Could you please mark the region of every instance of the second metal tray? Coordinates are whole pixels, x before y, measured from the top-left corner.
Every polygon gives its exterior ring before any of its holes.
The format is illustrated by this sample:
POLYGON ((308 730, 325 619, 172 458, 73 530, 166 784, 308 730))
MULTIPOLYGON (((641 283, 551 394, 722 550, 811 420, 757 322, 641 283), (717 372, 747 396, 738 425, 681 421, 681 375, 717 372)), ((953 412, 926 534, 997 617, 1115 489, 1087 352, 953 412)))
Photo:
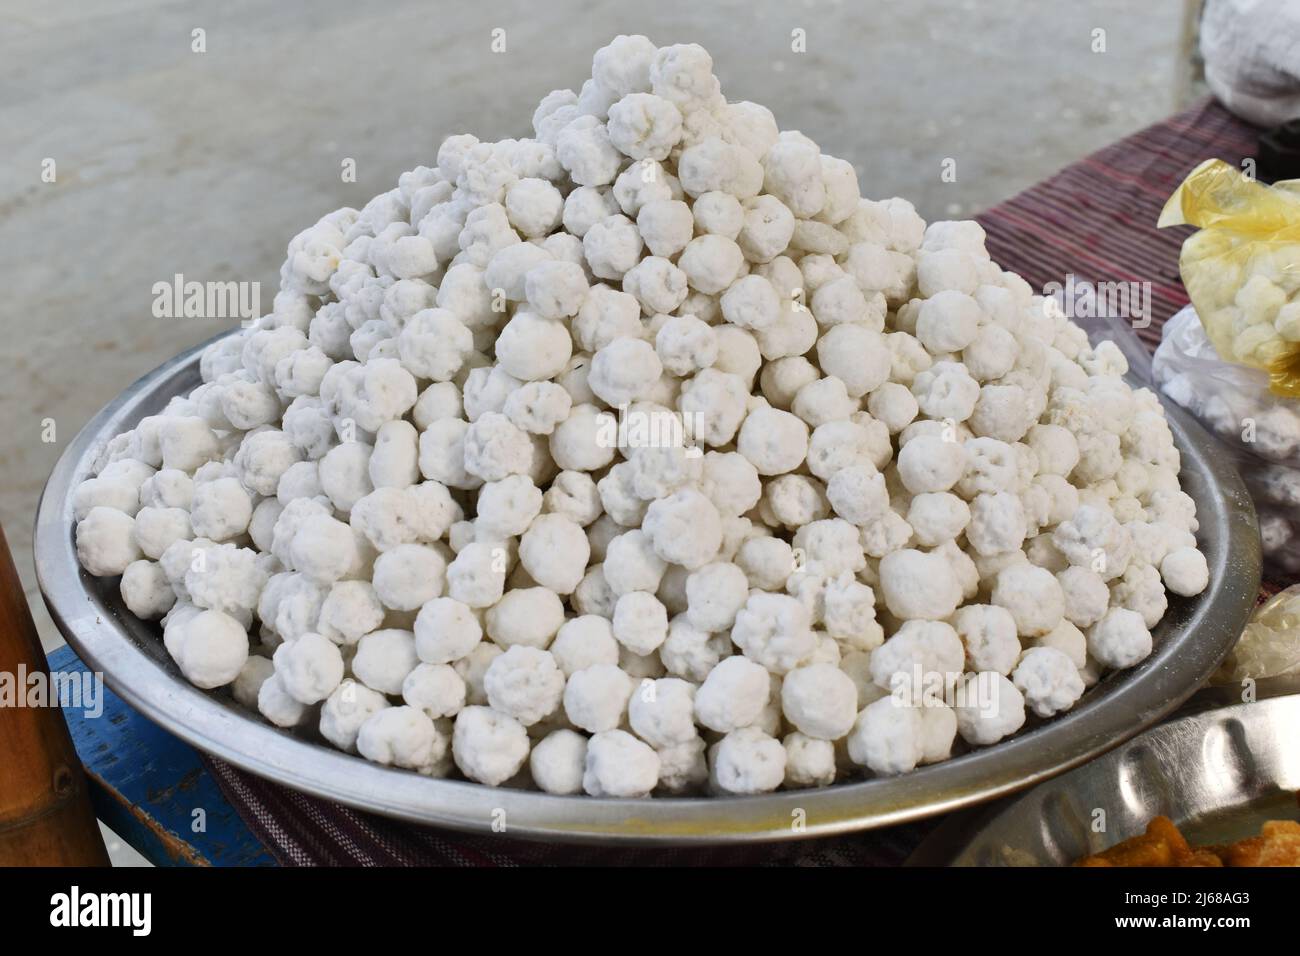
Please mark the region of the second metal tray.
POLYGON ((1198 693, 1176 718, 1153 727, 1105 755, 1012 798, 946 819, 917 849, 907 866, 1017 866, 1066 865, 1142 833, 1155 815, 1170 817, 1193 844, 1227 843, 1257 834, 1261 823, 1270 819, 1300 819, 1300 737, 1300 677, 1260 681, 1255 701, 1242 702, 1240 688, 1213 688, 1198 693))

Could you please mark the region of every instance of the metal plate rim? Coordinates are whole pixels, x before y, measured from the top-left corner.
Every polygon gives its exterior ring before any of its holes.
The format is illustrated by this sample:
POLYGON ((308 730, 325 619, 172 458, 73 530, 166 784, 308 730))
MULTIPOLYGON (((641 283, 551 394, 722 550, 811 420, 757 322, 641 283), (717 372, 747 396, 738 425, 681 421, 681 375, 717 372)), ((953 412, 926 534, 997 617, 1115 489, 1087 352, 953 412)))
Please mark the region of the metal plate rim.
POLYGON ((72 533, 71 491, 88 472, 102 443, 196 383, 200 352, 220 335, 166 362, 137 381, 89 421, 60 457, 42 493, 35 530, 34 553, 39 584, 49 611, 64 636, 91 669, 102 673, 110 687, 149 719, 198 748, 254 774, 325 799, 406 821, 489 833, 496 812, 505 811, 510 836, 566 842, 684 844, 773 841, 826 836, 906 822, 984 802, 1030 786, 1103 753, 1145 729, 1182 703, 1216 668, 1247 619, 1258 589, 1261 562, 1258 531, 1249 497, 1231 465, 1211 453, 1208 436, 1178 410, 1165 405, 1203 527, 1215 529, 1210 545, 1211 588, 1198 598, 1171 604, 1156 651, 1138 667, 1102 682, 1110 687, 1063 716, 1005 742, 900 776, 746 797, 613 799, 557 796, 426 777, 384 767, 294 736, 185 681, 170 663, 155 662, 132 638, 131 618, 115 613, 116 589, 97 584, 77 563, 72 533), (1211 633, 1205 641, 1190 640, 1195 633, 1211 633), (791 825, 801 815, 803 828, 791 825))

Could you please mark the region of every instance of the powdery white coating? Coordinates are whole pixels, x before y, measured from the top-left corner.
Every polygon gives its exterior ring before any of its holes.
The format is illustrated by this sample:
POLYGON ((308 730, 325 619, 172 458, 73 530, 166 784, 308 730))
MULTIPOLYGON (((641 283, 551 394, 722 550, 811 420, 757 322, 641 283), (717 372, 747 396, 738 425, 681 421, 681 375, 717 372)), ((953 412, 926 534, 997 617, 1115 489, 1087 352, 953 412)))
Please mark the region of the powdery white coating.
POLYGON ((990 671, 1009 676, 1021 655, 1021 644, 1017 634, 1016 621, 1005 608, 994 605, 971 604, 959 608, 950 621, 964 645, 967 662, 972 672, 990 671))
POLYGON ((1152 648, 1152 637, 1141 615, 1131 610, 1113 607, 1086 631, 1089 654, 1098 661, 1107 667, 1124 668, 1133 666, 1150 655, 1152 648))
POLYGON ((737 614, 748 599, 749 582, 744 571, 736 565, 729 562, 715 562, 694 570, 687 578, 686 589, 688 603, 687 616, 693 626, 705 631, 713 632, 730 630, 737 614))
MULTIPOLYGON (((189 475, 175 469, 161 469, 146 479, 139 487, 139 502, 142 507, 169 508, 178 508, 188 510, 192 501, 193 481, 189 475)), ((83 517, 78 512, 78 518, 83 517)))
POLYGON ((665 160, 680 137, 682 125, 681 114, 670 100, 645 92, 634 92, 624 96, 609 108, 608 133, 611 143, 622 152, 633 159, 665 160))
POLYGON ((322 490, 334 506, 341 511, 347 512, 362 498, 374 489, 369 477, 369 458, 372 450, 370 445, 359 441, 351 441, 335 446, 321 459, 319 473, 322 490))
POLYGON ((1021 497, 1009 492, 998 492, 990 494, 978 494, 970 503, 970 525, 965 529, 968 542, 978 554, 989 556, 1019 550, 1024 543, 1028 528, 1028 521, 1021 497))
POLYGON ((1019 689, 1005 676, 989 672, 967 674, 958 687, 956 712, 958 732, 967 743, 974 745, 986 745, 993 744, 1020 729, 1025 720, 1025 700, 1019 689))
POLYGON ((1088 657, 1086 637, 1080 629, 1068 620, 1063 620, 1057 627, 1047 634, 1033 640, 1033 646, 1050 647, 1059 650, 1067 656, 1081 673, 1088 668, 1088 657))
POLYGON ((314 583, 328 585, 346 576, 357 568, 360 558, 357 539, 350 526, 325 514, 311 514, 304 518, 293 534, 288 547, 289 564, 314 583))
POLYGON ((619 646, 613 635, 610 623, 607 619, 596 615, 583 615, 564 622, 549 649, 562 672, 568 677, 580 670, 600 664, 617 665, 619 658, 619 646))
POLYGON ((875 594, 871 587, 857 580, 851 572, 847 571, 827 581, 821 595, 821 622, 828 635, 848 648, 870 652, 884 641, 883 627, 876 621, 875 594))
POLYGON ((188 416, 167 417, 159 432, 159 439, 163 466, 167 469, 173 469, 191 474, 203 463, 219 456, 219 443, 216 435, 203 418, 188 416))
POLYGON ((768 407, 762 407, 750 412, 741 427, 737 442, 737 450, 754 465, 761 476, 778 475, 795 470, 808 455, 809 431, 807 424, 791 413, 768 407))
POLYGON ((628 718, 633 732, 656 749, 668 748, 690 742, 697 734, 694 721, 694 700, 696 689, 693 683, 674 677, 667 677, 654 680, 644 680, 634 691, 629 701, 628 718))
MULTIPOLYGON (((562 372, 573 353, 571 337, 559 316, 547 317, 534 311, 518 310, 502 329, 496 341, 496 359, 507 373, 523 381, 536 381, 552 378, 562 372)), ((558 299, 548 302, 557 311, 564 312, 570 307, 558 299)))
POLYGON ((331 693, 322 706, 320 716, 320 731, 324 737, 341 750, 355 752, 357 736, 362 725, 374 714, 390 705, 383 695, 348 677, 331 693))
POLYGON ((523 765, 529 754, 529 743, 526 729, 518 721, 489 707, 481 706, 470 706, 461 711, 455 722, 452 740, 452 754, 456 765, 469 779, 492 786, 500 785, 514 775, 523 765))
POLYGON ((380 709, 367 718, 358 731, 356 746, 361 755, 377 763, 411 769, 427 775, 436 775, 440 764, 446 754, 447 740, 438 730, 433 721, 419 709, 409 706, 397 706, 380 709))
POLYGON ((162 568, 155 561, 137 560, 128 565, 122 575, 120 589, 123 600, 129 610, 138 617, 146 620, 160 618, 169 611, 176 601, 176 596, 162 568))
POLYGON ((83 519, 76 523, 76 548, 79 561, 88 572, 96 576, 109 576, 122 574, 130 564, 142 558, 142 553, 134 538, 134 519, 123 511, 100 505, 92 508, 83 519))
POLYGON ((913 699, 925 689, 926 683, 938 677, 947 682, 964 673, 964 647, 953 627, 941 621, 913 621, 907 622, 871 654, 870 671, 872 679, 877 686, 894 692, 900 684, 913 695, 913 699))
POLYGON ((720 516, 711 501, 702 493, 692 488, 684 488, 651 503, 646 512, 642 527, 656 554, 665 561, 680 565, 690 570, 700 567, 715 557, 721 545, 722 532, 720 516))
POLYGON ((620 596, 615 605, 612 623, 612 633, 620 645, 638 655, 650 654, 658 648, 667 637, 668 617, 666 608, 655 596, 642 591, 633 591, 620 596))
POLYGON ((549 715, 559 707, 565 684, 565 677, 548 651, 516 644, 492 661, 484 675, 484 688, 490 705, 497 710, 512 717, 525 726, 536 723, 549 715))
POLYGON ((786 719, 800 731, 810 737, 834 741, 845 736, 852 727, 857 715, 857 691, 851 679, 833 664, 814 664, 792 670, 784 678, 781 689, 781 706, 786 719))
POLYGON ((257 710, 270 722, 278 727, 289 728, 296 727, 304 723, 311 709, 288 694, 284 688, 282 680, 277 675, 273 674, 259 686, 257 698, 257 710))
POLYGON ((716 334, 712 327, 692 315, 669 317, 656 333, 655 348, 664 368, 676 376, 688 376, 712 365, 716 359, 718 350, 716 334))
POLYGON ((588 738, 577 732, 567 729, 559 729, 551 732, 533 747, 529 757, 529 769, 534 782, 545 792, 557 795, 569 795, 581 793, 583 776, 585 769, 588 738))
POLYGON ((458 419, 440 419, 431 424, 420 433, 420 473, 430 480, 439 481, 451 488, 474 488, 482 482, 465 469, 465 436, 469 431, 469 422, 458 419))
POLYGON ((911 386, 921 411, 935 420, 950 419, 959 423, 970 417, 979 398, 980 387, 978 383, 961 364, 949 361, 936 361, 932 366, 916 373, 911 386))
POLYGON ((785 736, 781 742, 786 751, 785 786, 794 788, 827 786, 834 782, 837 772, 835 753, 835 746, 831 741, 812 738, 796 731, 785 736))
POLYGON ((596 664, 570 674, 563 692, 563 704, 566 716, 573 725, 594 734, 614 729, 619 726, 626 712, 634 687, 631 677, 615 664, 596 664))
POLYGON ((500 647, 489 641, 482 641, 466 655, 454 663, 453 667, 466 683, 467 699, 468 704, 484 705, 488 702, 483 685, 483 678, 487 669, 495 658, 504 652, 500 647))
POLYGON ((494 411, 482 415, 466 429, 463 442, 464 468, 469 474, 485 481, 498 481, 515 474, 529 474, 533 464, 534 446, 527 433, 513 424, 507 417, 494 411))
POLYGON ((906 489, 914 494, 932 493, 948 491, 963 477, 967 466, 968 454, 963 445, 942 435, 920 434, 903 444, 898 455, 897 465, 899 476, 906 489))
POLYGON ((783 744, 757 727, 745 727, 727 734, 716 746, 712 754, 712 767, 711 778, 718 789, 726 793, 751 794, 773 791, 781 785, 785 778, 787 754, 783 744))
POLYGON ((916 323, 916 337, 933 354, 937 355, 962 351, 975 340, 982 316, 978 303, 971 297, 960 292, 945 290, 923 301, 918 312, 916 323))
POLYGON ((1062 620, 1064 613, 1064 595, 1061 585, 1049 570, 1027 564, 1021 564, 1004 569, 998 574, 991 598, 992 603, 1007 609, 1015 621, 1018 634, 1024 637, 1033 637, 1048 633, 1062 620))
POLYGON ((415 611, 441 594, 444 588, 447 563, 442 553, 433 547, 415 544, 403 544, 381 554, 374 562, 373 585, 377 597, 386 607, 400 611, 415 611))
POLYGON ((449 663, 467 655, 482 638, 482 629, 478 619, 468 606, 450 597, 432 599, 421 608, 414 624, 415 647, 420 660, 429 663, 449 663))
POLYGON ((915 769, 924 756, 921 708, 902 706, 891 696, 885 696, 867 705, 858 715, 847 741, 848 755, 853 762, 883 776, 905 773, 915 769))
POLYGON ((440 382, 450 381, 460 369, 473 348, 473 335, 452 311, 445 309, 424 309, 410 318, 397 337, 398 352, 404 366, 419 378, 440 382))
POLYGON ((957 496, 946 492, 918 494, 912 498, 906 518, 918 543, 926 547, 935 547, 958 538, 971 522, 971 508, 957 496))
POLYGON ((938 701, 930 701, 927 706, 921 707, 921 730, 922 764, 928 764, 950 759, 958 727, 956 713, 952 708, 938 701))
POLYGON ((277 491, 279 481, 288 469, 302 458, 301 452, 284 432, 269 428, 247 434, 233 458, 243 485, 256 494, 269 495, 277 491))
POLYGON ((745 606, 737 613, 731 636, 733 643, 749 658, 775 674, 784 674, 811 659, 816 647, 816 638, 812 630, 809 609, 795 597, 756 591, 750 594, 745 606))
POLYGON ((731 653, 730 641, 727 634, 711 634, 694 627, 683 614, 679 614, 670 621, 668 637, 659 650, 659 656, 668 673, 696 682, 703 681, 720 661, 731 653))
POLYGON ((820 337, 817 344, 818 362, 824 373, 842 380, 850 396, 856 399, 873 391, 887 381, 892 363, 891 355, 880 334, 859 323, 846 323, 833 326, 820 337))
POLYGON ((399 629, 385 629, 372 632, 361 638, 351 662, 351 671, 356 678, 373 690, 390 695, 400 695, 404 679, 419 664, 413 632, 399 629))
POLYGON ((611 431, 617 434, 617 422, 614 417, 590 404, 584 403, 573 406, 568 418, 559 424, 550 437, 548 446, 557 466, 563 469, 589 472, 598 470, 609 464, 617 454, 615 444, 606 439, 611 431))
POLYGON ((1082 503, 1073 516, 1059 525, 1052 533, 1053 543, 1072 565, 1089 568, 1108 581, 1122 576, 1129 563, 1133 548, 1130 534, 1115 518, 1108 508, 1082 503))
POLYGON ((543 499, 542 493, 527 475, 509 475, 499 480, 485 483, 479 493, 475 523, 476 531, 490 537, 502 540, 521 535, 527 530, 541 511, 543 499))
POLYGON ((271 677, 274 672, 274 666, 269 658, 250 654, 235 680, 230 686, 232 695, 240 705, 251 710, 256 710, 258 694, 263 683, 271 677))
POLYGON ((1014 684, 1021 692, 1027 705, 1040 717, 1048 717, 1071 708, 1084 693, 1084 684, 1077 667, 1064 652, 1053 647, 1037 646, 1026 651, 1011 676, 1014 684))
POLYGON ((955 611, 963 596, 961 585, 948 561, 941 553, 926 553, 912 548, 889 552, 881 560, 879 566, 880 586, 886 605, 892 614, 903 620, 945 620, 955 611))
POLYGON ((506 190, 505 207, 512 226, 528 239, 547 235, 560 223, 564 205, 563 195, 553 185, 545 180, 531 177, 518 180, 506 190))
POLYGON ((826 486, 826 496, 836 515, 857 526, 864 527, 884 517, 889 508, 889 496, 884 476, 868 461, 834 470, 826 486))
POLYGON ((305 704, 315 704, 325 699, 342 681, 345 669, 343 658, 335 644, 320 634, 308 632, 291 641, 286 642, 276 649, 273 659, 275 667, 286 693, 305 704))
POLYGON ((621 281, 624 275, 639 261, 643 247, 643 241, 632 220, 620 214, 613 214, 597 220, 583 233, 583 251, 592 274, 597 278, 621 281))
POLYGON ((116 509, 132 516, 136 515, 141 506, 141 487, 126 477, 113 478, 102 475, 84 480, 73 492, 73 503, 74 515, 77 520, 83 520, 93 507, 100 506, 116 509))
POLYGON ((767 671, 759 664, 745 657, 734 656, 723 659, 710 671, 696 693, 695 702, 696 719, 702 726, 720 733, 725 733, 756 723, 768 702, 770 691, 770 681, 767 671))
POLYGON ((678 794, 699 792, 708 781, 709 774, 705 740, 697 736, 685 743, 657 750, 660 761, 659 791, 666 794, 678 794))
POLYGON ((612 729, 594 734, 587 742, 583 778, 583 789, 591 796, 630 798, 647 796, 659 781, 660 759, 651 747, 622 730, 612 729))
POLYGON ((568 418, 572 407, 572 398, 563 387, 552 382, 530 382, 510 392, 501 410, 513 424, 531 434, 542 435, 551 435, 556 426, 568 418))
POLYGON ((1173 550, 1165 556, 1160 565, 1160 571, 1163 581, 1170 591, 1181 596, 1190 597, 1201 593, 1209 585, 1209 569, 1204 555, 1194 547, 1184 547, 1173 550))
POLYGON ((1063 617, 1078 627, 1085 628, 1099 620, 1106 610, 1110 599, 1110 593, 1105 581, 1096 573, 1088 568, 1080 566, 1071 566, 1057 573, 1057 579, 1061 586, 1064 604, 1063 617))
POLYGON ((485 626, 488 636, 501 647, 508 647, 519 644, 537 648, 547 647, 564 621, 563 605, 559 597, 553 592, 541 587, 511 589, 487 611, 485 626))
POLYGON ((225 686, 235 680, 247 659, 249 650, 248 636, 243 626, 231 616, 216 610, 204 610, 190 618, 184 625, 173 655, 178 666, 190 682, 201 688, 208 689, 225 686))
POLYGON ((463 678, 449 664, 434 664, 422 663, 409 673, 403 682, 402 697, 406 704, 418 708, 433 720, 455 716, 466 705, 467 687, 463 678))
POLYGON ((535 518, 519 541, 519 556, 522 565, 538 584, 560 594, 571 594, 584 576, 590 556, 590 546, 581 526, 563 516, 555 514, 543 514, 535 518))

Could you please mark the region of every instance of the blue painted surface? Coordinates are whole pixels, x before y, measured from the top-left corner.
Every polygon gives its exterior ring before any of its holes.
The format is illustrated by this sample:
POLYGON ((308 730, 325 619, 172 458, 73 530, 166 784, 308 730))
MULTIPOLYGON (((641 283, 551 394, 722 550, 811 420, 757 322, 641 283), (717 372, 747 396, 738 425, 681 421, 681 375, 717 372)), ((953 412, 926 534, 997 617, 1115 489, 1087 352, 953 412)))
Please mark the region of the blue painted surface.
MULTIPOLYGON (((89 780, 92 799, 97 816, 153 864, 160 866, 210 865, 225 866, 272 866, 276 863, 226 800, 195 749, 149 721, 104 687, 102 714, 92 717, 82 708, 64 707, 64 715, 89 780)), ((61 647, 49 655, 50 670, 57 672, 84 672, 88 669, 69 646, 61 647)))

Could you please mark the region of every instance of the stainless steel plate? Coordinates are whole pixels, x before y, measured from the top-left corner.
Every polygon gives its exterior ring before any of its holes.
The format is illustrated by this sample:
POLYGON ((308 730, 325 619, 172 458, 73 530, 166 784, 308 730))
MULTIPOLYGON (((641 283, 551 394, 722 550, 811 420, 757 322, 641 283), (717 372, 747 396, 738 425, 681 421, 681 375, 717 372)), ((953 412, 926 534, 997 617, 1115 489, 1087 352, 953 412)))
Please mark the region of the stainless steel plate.
POLYGON ((1257 700, 1242 704, 1240 690, 1215 688, 1198 693, 1176 718, 1152 728, 1097 759, 1009 799, 946 819, 922 844, 906 864, 910 866, 1011 866, 1066 865, 1141 833, 1156 814, 1171 818, 1193 844, 1226 843, 1257 834, 1261 823, 1269 819, 1300 819, 1296 793, 1300 788, 1300 747, 1295 734, 1300 725, 1300 677, 1260 682, 1257 700), (1104 830, 1094 829, 1094 820, 1104 821, 1104 830))
POLYGON ((1211 569, 1210 589, 1194 600, 1175 599, 1156 631, 1156 651, 1137 668, 1107 677, 1070 714, 1029 729, 1014 739, 903 776, 750 797, 618 800, 555 796, 424 777, 375 765, 270 725, 222 695, 202 692, 186 682, 165 653, 155 626, 138 621, 122 606, 115 579, 94 579, 79 568, 73 544, 71 490, 88 475, 102 443, 199 384, 198 347, 144 376, 89 422, 64 453, 47 483, 38 516, 35 547, 38 578, 50 612, 75 651, 121 696, 155 722, 199 748, 255 774, 328 799, 397 818, 463 829, 489 830, 497 812, 504 811, 511 835, 567 841, 666 843, 737 842, 819 836, 890 825, 968 806, 1032 785, 1110 749, 1168 714, 1207 678, 1238 636, 1253 604, 1260 579, 1260 542, 1251 501, 1234 470, 1198 427, 1174 408, 1168 409, 1175 438, 1183 454, 1183 487, 1196 501, 1201 523, 1200 540, 1211 569))

